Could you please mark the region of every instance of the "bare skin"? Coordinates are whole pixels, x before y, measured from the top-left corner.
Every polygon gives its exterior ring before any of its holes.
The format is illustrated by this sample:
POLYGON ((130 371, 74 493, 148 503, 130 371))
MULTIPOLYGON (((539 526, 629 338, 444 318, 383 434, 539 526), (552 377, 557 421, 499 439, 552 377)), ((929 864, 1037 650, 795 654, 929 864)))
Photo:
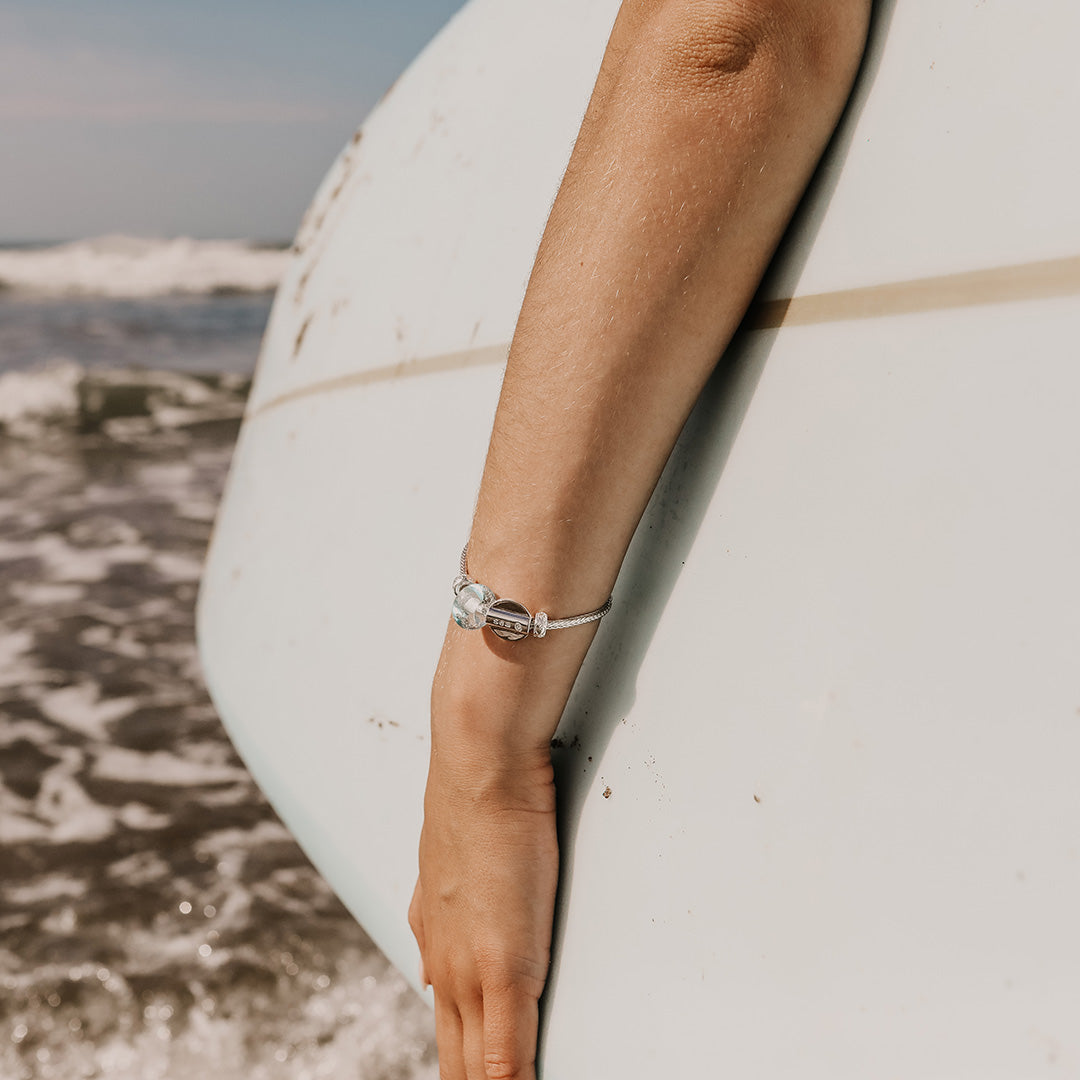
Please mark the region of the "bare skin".
MULTIPOLYGON (((470 573, 500 593, 557 616, 592 610, 609 596, 631 537, 688 413, 739 322, 843 108, 863 49, 871 0, 624 0, 585 120, 545 231, 514 336, 470 538, 470 573)), ((558 863, 550 742, 596 628, 594 624, 512 643, 450 624, 432 689, 432 746, 417 885, 409 916, 435 996, 441 1076, 446 1080, 534 1080, 539 1000, 548 971, 558 863)))

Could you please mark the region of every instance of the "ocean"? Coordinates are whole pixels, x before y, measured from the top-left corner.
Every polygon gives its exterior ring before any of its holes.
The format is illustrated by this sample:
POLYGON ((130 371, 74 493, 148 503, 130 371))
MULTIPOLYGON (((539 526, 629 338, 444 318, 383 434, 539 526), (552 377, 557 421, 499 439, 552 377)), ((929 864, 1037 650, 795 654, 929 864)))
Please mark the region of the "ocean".
POLYGON ((0 1076, 5 1080, 316 1080, 427 1080, 437 1075, 432 1016, 355 922, 282 825, 230 743, 203 686, 194 641, 194 606, 204 552, 240 422, 272 293, 287 256, 280 248, 244 243, 109 237, 50 247, 0 248, 0 1076))

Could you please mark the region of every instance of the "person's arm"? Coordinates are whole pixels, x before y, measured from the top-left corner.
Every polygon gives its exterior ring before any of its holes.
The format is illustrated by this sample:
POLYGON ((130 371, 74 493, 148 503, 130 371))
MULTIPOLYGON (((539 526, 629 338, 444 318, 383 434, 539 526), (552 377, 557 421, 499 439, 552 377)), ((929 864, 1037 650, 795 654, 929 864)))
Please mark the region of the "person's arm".
MULTIPOLYGON (((690 409, 737 326, 842 110, 862 52, 871 0, 624 0, 574 152, 544 233, 513 340, 469 542, 469 574, 498 592, 555 617, 593 610, 607 599, 639 519, 690 409)), ((511 643, 450 625, 432 690, 432 749, 420 850, 420 877, 409 915, 435 995, 441 1074, 446 1080, 533 1078, 538 1002, 547 974, 558 861, 549 745, 596 627, 596 623, 511 643)))

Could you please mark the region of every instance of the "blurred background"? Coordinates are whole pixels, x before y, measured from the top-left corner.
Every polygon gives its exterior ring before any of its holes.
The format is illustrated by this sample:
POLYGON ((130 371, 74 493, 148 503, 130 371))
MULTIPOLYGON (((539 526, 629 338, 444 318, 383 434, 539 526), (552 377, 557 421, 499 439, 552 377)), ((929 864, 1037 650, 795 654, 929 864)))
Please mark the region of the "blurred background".
POLYGON ((202 686, 194 641, 194 605, 202 561, 276 285, 296 226, 321 177, 382 92, 460 5, 460 0, 186 0, 0 1, 0 1077, 131 1080, 307 1080, 318 1077, 406 1080, 436 1075, 432 1019, 304 857, 237 757, 202 686))

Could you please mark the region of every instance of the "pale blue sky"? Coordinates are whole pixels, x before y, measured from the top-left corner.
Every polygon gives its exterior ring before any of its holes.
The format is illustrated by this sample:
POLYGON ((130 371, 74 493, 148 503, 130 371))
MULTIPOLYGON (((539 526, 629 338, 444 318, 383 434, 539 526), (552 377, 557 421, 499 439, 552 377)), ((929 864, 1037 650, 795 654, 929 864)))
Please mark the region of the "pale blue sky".
POLYGON ((318 181, 341 146, 397 74, 463 2, 455 0, 0 0, 0 240, 50 240, 120 232, 150 235, 245 236, 289 239, 318 181))

